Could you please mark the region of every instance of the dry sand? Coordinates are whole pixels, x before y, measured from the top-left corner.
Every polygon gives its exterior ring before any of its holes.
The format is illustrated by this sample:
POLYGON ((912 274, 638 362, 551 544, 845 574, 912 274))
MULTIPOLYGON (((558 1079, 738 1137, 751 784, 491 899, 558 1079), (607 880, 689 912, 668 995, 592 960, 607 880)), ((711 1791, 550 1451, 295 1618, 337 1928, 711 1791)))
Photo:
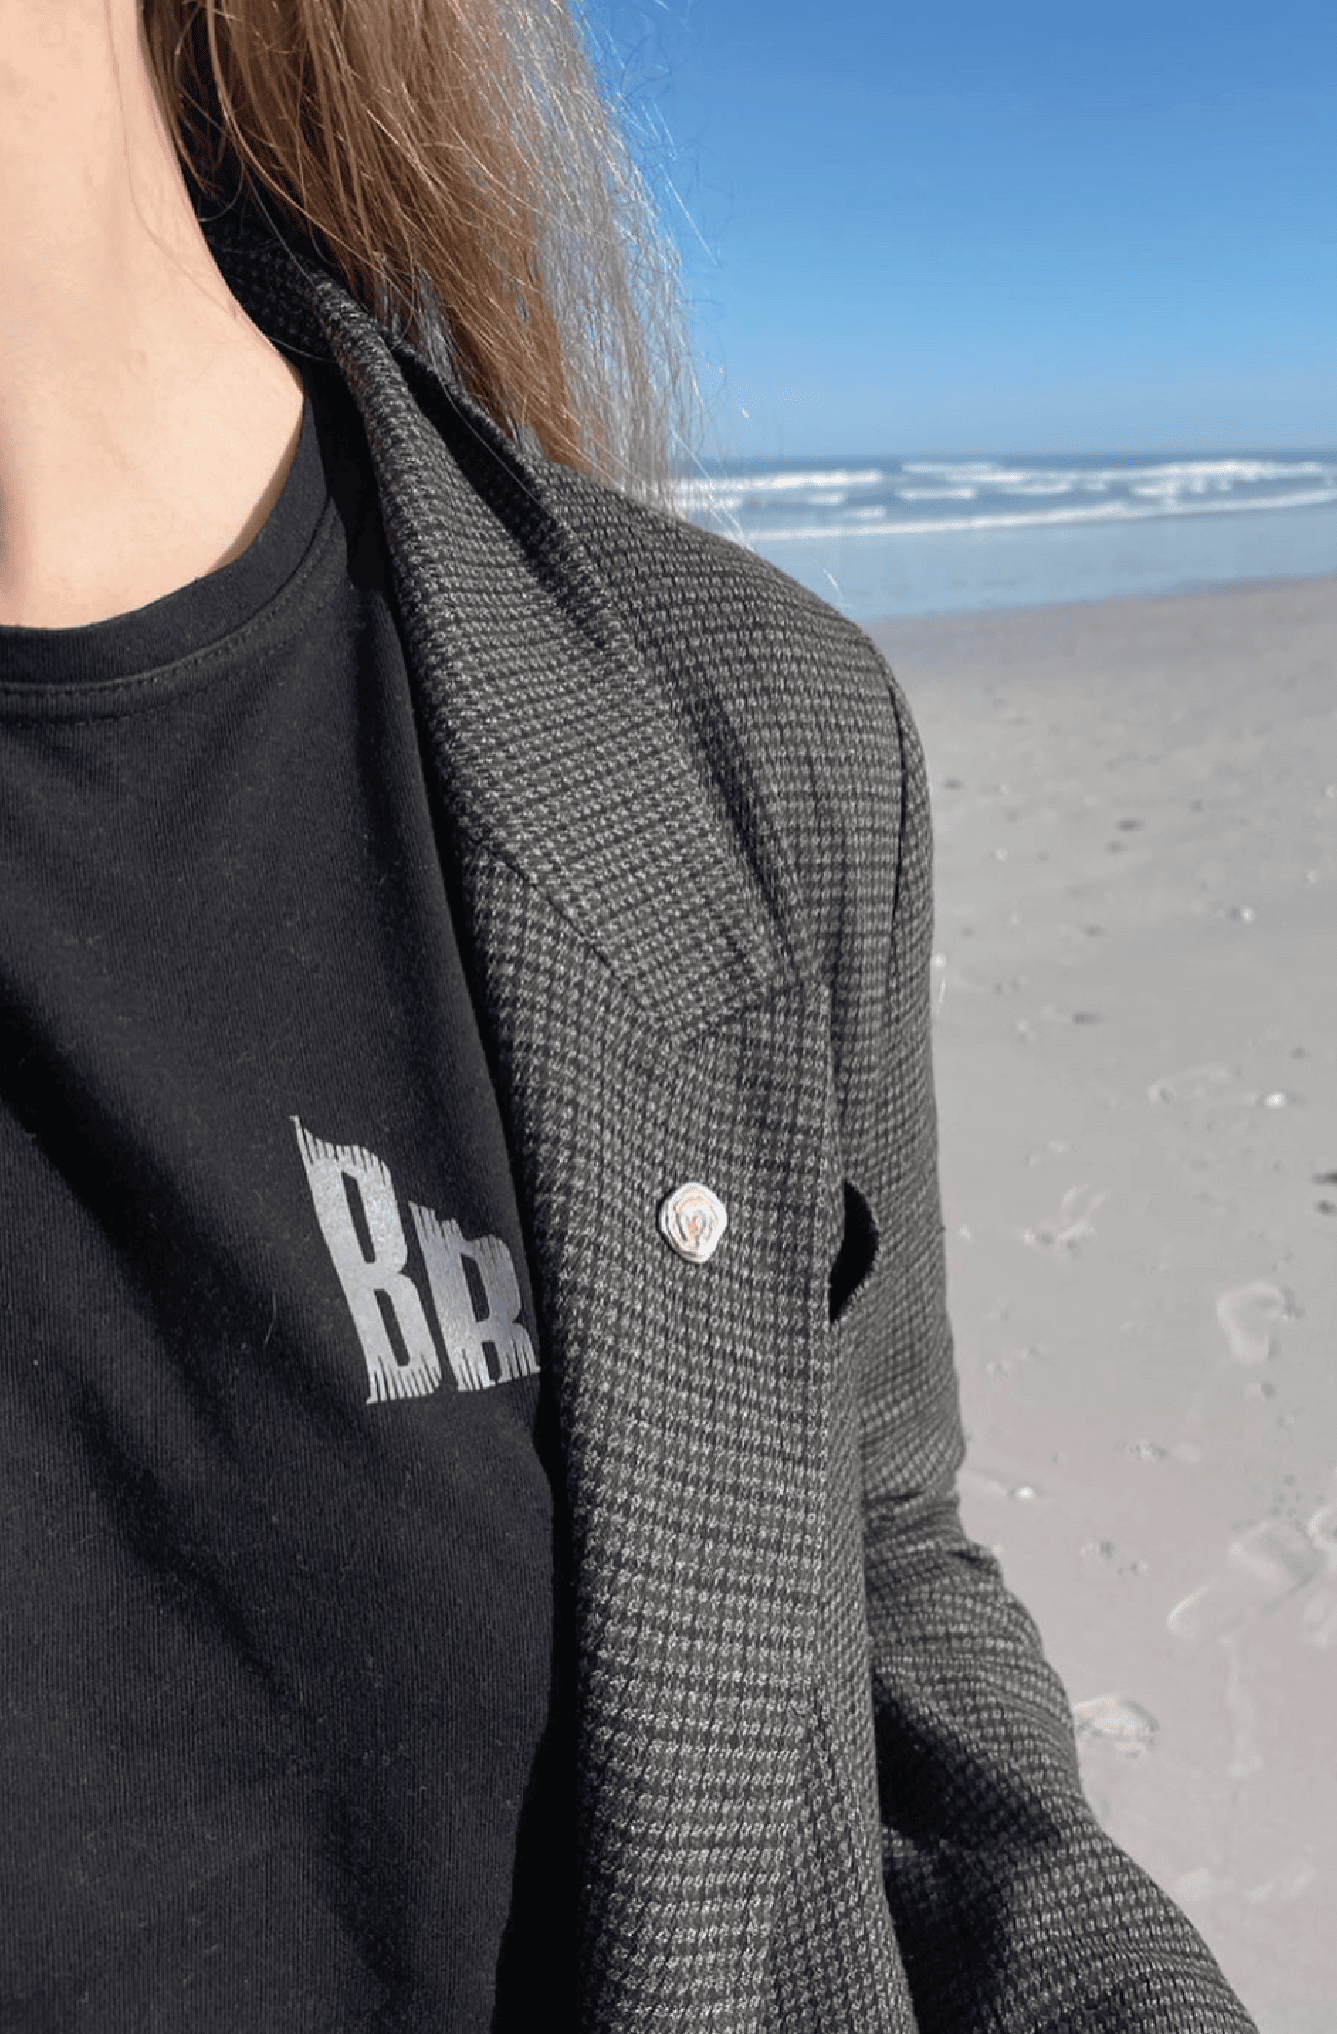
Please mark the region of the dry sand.
POLYGON ((968 1529, 999 1551, 1008 1580, 1032 1610, 1075 1707, 1088 1793, 1105 1826, 1191 1914, 1265 2034, 1333 2034, 1337 2013, 1337 577, 1173 598, 873 625, 912 701, 929 759, 937 835, 936 1048, 952 1305, 970 1450, 962 1488, 968 1529))

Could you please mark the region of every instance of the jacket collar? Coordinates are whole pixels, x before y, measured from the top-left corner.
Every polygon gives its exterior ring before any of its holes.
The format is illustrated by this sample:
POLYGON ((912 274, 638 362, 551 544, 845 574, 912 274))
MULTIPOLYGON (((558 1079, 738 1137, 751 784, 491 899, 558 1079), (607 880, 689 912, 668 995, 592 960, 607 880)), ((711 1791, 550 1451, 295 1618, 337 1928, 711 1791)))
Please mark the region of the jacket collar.
POLYGON ((295 253, 238 205, 221 220, 202 222, 231 288, 256 323, 285 351, 337 365, 359 407, 376 475, 405 644, 425 738, 457 837, 500 856, 537 885, 657 1020, 689 1030, 767 994, 793 974, 781 927, 669 698, 648 672, 587 552, 548 505, 541 464, 524 461, 494 425, 406 341, 384 332, 310 252, 295 253))

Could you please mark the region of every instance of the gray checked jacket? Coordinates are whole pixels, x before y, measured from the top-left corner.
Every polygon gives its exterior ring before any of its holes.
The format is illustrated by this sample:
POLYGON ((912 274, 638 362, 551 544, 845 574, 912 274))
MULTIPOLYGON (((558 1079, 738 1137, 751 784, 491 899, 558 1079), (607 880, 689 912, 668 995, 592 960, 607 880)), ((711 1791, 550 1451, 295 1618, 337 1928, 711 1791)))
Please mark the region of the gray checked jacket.
POLYGON ((544 1351, 560 1400, 578 1659, 577 1961, 581 2029, 690 2034, 1246 2034, 1251 2025, 1188 1920, 1099 1829, 1081 1794, 1070 1711, 1031 1621, 960 1526, 954 1488, 963 1448, 945 1290, 930 1052, 931 848, 924 762, 903 696, 868 639, 813 597, 743 550, 514 448, 422 355, 376 324, 308 251, 299 259, 245 208, 204 224, 228 283, 253 319, 296 360, 333 358, 358 404, 372 457, 428 770, 447 828, 466 945, 521 1189, 544 1351), (656 1222, 664 1198, 684 1181, 704 1182, 728 1208, 728 1228, 710 1261, 695 1264, 668 1247, 656 1222))

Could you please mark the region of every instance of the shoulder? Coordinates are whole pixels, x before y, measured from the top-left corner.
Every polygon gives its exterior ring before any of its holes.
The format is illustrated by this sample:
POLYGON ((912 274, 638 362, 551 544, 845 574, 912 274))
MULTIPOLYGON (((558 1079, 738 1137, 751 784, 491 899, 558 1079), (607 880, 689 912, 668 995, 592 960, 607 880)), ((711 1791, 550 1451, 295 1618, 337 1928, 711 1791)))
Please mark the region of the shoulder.
POLYGON ((517 447, 458 388, 441 382, 409 349, 399 349, 416 395, 443 438, 457 469, 511 552, 582 627, 621 636, 699 735, 715 745, 741 744, 756 767, 784 752, 816 788, 832 777, 857 798, 862 787, 883 797, 920 758, 910 706, 877 647, 852 621, 752 551, 609 485, 517 447))
POLYGON ((511 598, 561 606, 564 634, 589 637, 591 674, 613 649, 678 720, 693 767, 745 859, 778 906, 800 915, 791 929, 832 985, 851 965, 866 984, 870 966, 885 966, 894 923, 929 892, 931 853, 923 758, 911 711, 890 669, 871 639, 846 617, 753 552, 610 486, 517 448, 465 398, 406 360, 416 397, 440 434, 482 520, 478 542, 491 560, 504 559, 511 598))
POLYGON ((856 717, 865 727, 905 708, 885 663, 869 637, 825 602, 745 547, 567 470, 546 466, 541 477, 546 495, 572 535, 584 546, 594 571, 645 644, 712 672, 720 689, 761 710, 767 698, 777 708, 835 710, 840 723, 856 717))
POLYGON ((896 905, 908 888, 926 896, 931 883, 929 814, 923 755, 911 708, 881 652, 860 628, 766 561, 737 544, 563 469, 544 467, 540 482, 549 504, 584 553, 630 643, 693 732, 701 760, 741 823, 778 832, 829 970, 839 964, 836 949, 852 936, 888 938, 896 905))

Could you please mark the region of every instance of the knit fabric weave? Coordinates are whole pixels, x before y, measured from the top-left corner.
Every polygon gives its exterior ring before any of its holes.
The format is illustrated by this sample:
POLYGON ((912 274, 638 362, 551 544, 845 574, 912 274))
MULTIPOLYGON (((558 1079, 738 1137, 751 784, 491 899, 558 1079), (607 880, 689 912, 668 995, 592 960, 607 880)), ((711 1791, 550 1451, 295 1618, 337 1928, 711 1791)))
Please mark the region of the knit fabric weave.
POLYGON ((240 208, 205 226, 230 285, 254 320, 293 357, 334 358, 358 403, 372 458, 443 847, 521 1189, 544 1348, 560 1391, 579 1671, 578 1981, 580 2027, 640 2034, 1247 2034, 1252 2024, 1179 1909, 1102 1833, 1080 1791, 1070 1710, 1031 1620, 960 1526, 954 1485, 964 1452, 946 1301, 930 1047, 931 841, 924 761, 904 697, 867 637, 755 556, 570 472, 521 455, 424 357, 374 323, 334 277, 240 208), (700 1265, 670 1251, 655 1219, 665 1195, 697 1179, 729 1210, 720 1249, 700 1265))

